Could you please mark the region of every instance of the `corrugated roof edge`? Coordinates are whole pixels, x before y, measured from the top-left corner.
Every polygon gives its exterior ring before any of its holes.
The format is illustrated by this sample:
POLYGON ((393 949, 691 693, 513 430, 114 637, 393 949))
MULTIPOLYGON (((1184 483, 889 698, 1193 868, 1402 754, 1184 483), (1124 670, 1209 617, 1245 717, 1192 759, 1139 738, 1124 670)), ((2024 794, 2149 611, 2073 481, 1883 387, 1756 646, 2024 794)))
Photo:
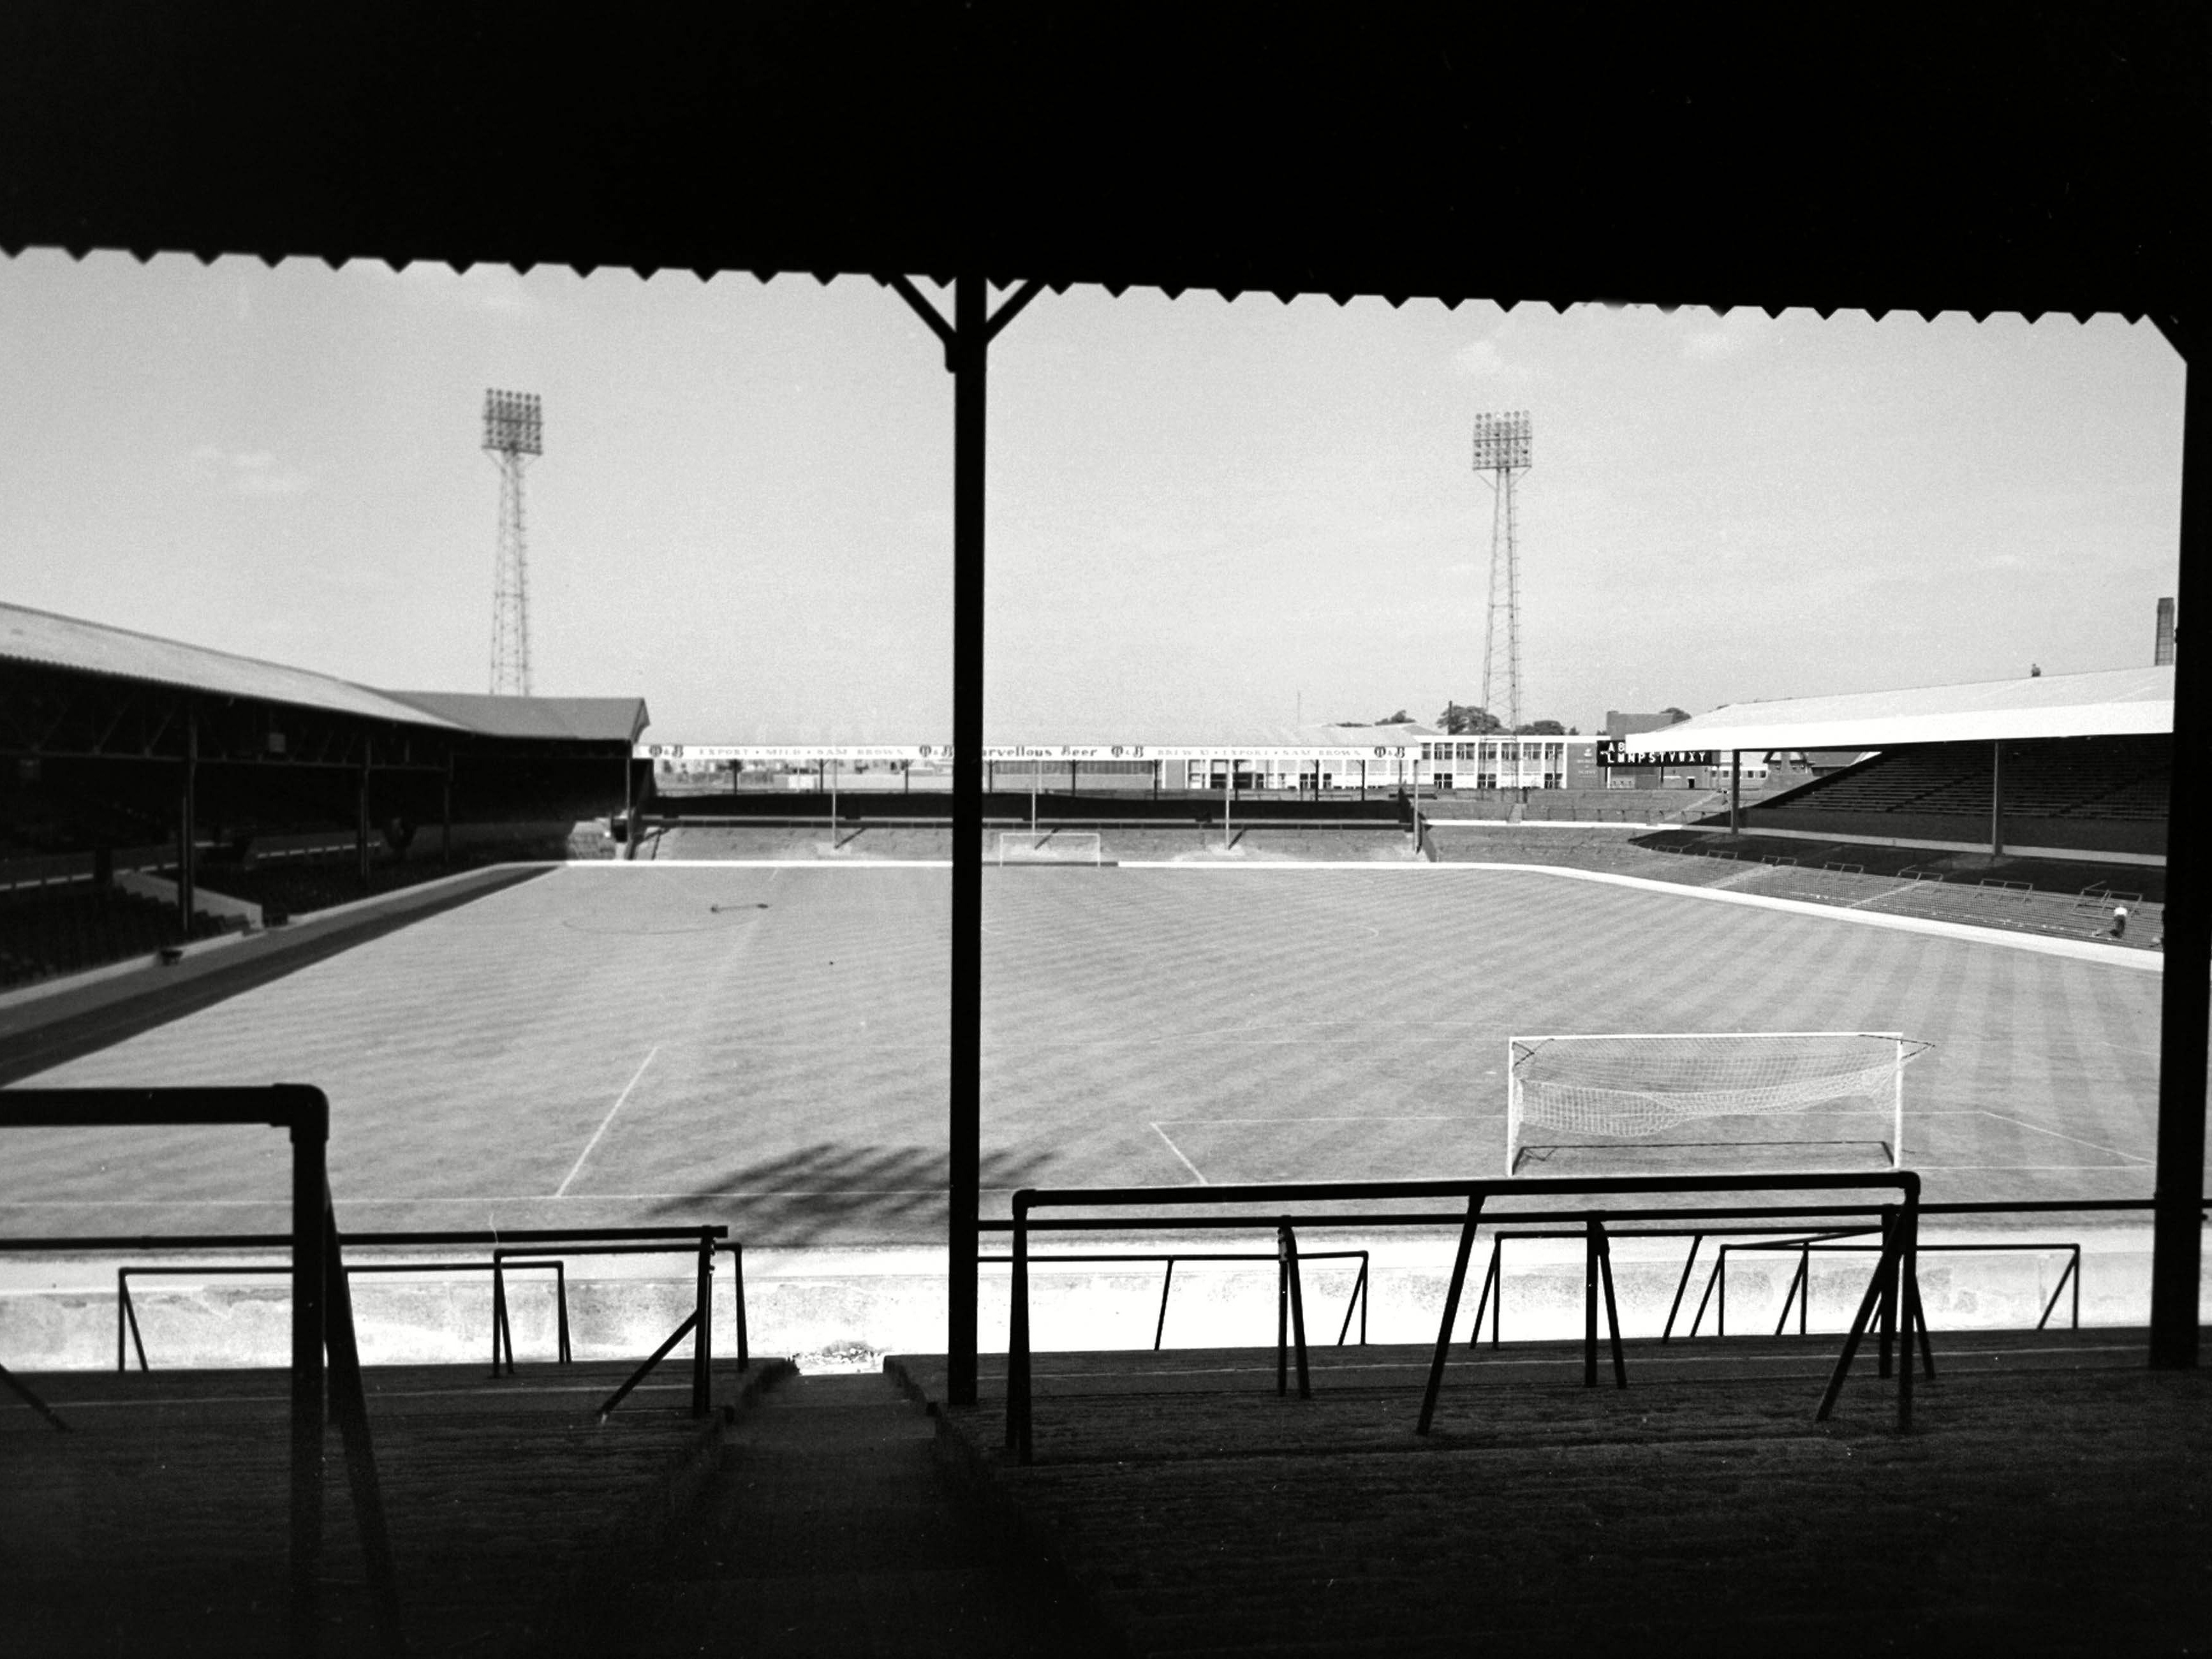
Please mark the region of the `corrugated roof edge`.
POLYGON ((374 720, 485 736, 633 743, 650 721, 645 701, 637 697, 518 698, 467 693, 393 691, 306 669, 0 600, 0 659, 221 696, 243 698, 374 720))
POLYGON ((651 721, 645 700, 640 697, 547 697, 413 690, 386 690, 381 694, 416 707, 481 736, 634 744, 651 721))
POLYGON ((1770 701, 1729 704, 1659 732, 1631 735, 1624 744, 1628 754, 1650 750, 1872 748, 1929 742, 2155 734, 2172 730, 2172 668, 2155 665, 1770 701))
POLYGON ((229 696, 240 696, 389 722, 454 730, 455 723, 366 686, 321 672, 0 601, 0 657, 75 672, 229 696))

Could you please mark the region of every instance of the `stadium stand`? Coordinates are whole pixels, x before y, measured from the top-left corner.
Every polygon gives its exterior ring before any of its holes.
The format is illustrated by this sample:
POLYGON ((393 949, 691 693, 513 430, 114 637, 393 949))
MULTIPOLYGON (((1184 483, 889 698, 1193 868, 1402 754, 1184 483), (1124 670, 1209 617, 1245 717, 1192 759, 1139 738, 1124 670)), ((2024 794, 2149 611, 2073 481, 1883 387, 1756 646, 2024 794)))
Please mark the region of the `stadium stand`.
POLYGON ((74 886, 0 896, 0 989, 10 989, 112 962, 146 956, 193 939, 211 938, 237 929, 212 916, 196 915, 189 933, 180 926, 173 908, 152 899, 109 889, 74 886))
POLYGON ((10 983, 77 970, 222 929, 207 914, 252 905, 294 915, 495 860, 606 856, 638 779, 630 750, 650 717, 638 698, 495 698, 463 694, 383 692, 321 674, 15 605, 0 605, 0 745, 10 763, 0 777, 0 894, 73 890, 72 899, 0 913, 10 983), (109 888, 118 872, 140 872, 170 884, 177 920, 173 939, 143 922, 144 898, 119 899, 109 888))
MULTIPOLYGON (((2055 817, 2163 819, 2171 772, 2166 744, 2156 738, 2112 738, 2006 744, 2002 749, 2002 773, 2005 812, 2028 819, 2055 817)), ((1970 815, 1988 811, 1993 781, 1993 756, 1989 744, 1960 742, 1890 751, 1760 802, 1759 810, 1802 809, 1869 812, 1908 811, 1970 815)))
MULTIPOLYGON (((2173 672, 2170 664, 2132 669, 1726 706, 1668 729, 1665 740, 1720 754, 1795 750, 1805 753, 1847 744, 1869 754, 1857 763, 1784 790, 1705 818, 1703 827, 1846 843, 1899 846, 2148 866, 2163 864, 2166 849, 2166 796, 2171 784, 2173 672)), ((1656 738, 1631 737, 1628 749, 1656 738)))

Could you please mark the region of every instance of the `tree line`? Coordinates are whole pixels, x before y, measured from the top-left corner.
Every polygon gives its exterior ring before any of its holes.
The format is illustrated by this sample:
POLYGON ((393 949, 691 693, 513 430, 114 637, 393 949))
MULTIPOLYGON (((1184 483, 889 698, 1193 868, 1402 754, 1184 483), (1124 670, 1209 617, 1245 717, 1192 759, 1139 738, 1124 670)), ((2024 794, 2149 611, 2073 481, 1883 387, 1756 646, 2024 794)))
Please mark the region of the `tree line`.
MULTIPOLYGON (((1503 721, 1485 708, 1449 702, 1431 723, 1446 733, 1456 736, 1495 734, 1510 735, 1579 735, 1577 728, 1567 726, 1554 720, 1540 720, 1522 724, 1507 732, 1503 721)), ((1414 723, 1413 718, 1404 708, 1373 722, 1349 721, 1335 722, 1343 726, 1372 725, 1378 726, 1414 723)))

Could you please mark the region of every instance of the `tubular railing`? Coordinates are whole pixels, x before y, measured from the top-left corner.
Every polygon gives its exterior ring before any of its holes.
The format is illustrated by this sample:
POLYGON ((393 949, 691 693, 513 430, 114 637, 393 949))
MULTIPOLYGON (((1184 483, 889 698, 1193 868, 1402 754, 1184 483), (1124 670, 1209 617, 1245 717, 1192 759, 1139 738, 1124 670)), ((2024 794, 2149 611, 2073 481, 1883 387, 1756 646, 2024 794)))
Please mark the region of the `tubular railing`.
MULTIPOLYGON (((150 1370, 130 1284, 132 1278, 264 1277, 287 1271, 278 1265, 216 1263, 210 1264, 141 1264, 117 1267, 117 1372, 128 1370, 126 1337, 142 1374, 150 1370)), ((484 1271, 492 1275, 492 1376, 516 1374, 505 1291, 505 1265, 496 1260, 480 1262, 438 1262, 345 1263, 346 1274, 416 1273, 428 1275, 484 1271)), ((520 1268, 549 1267, 555 1275, 558 1364, 571 1361, 564 1261, 557 1260, 514 1264, 520 1268)))
MULTIPOLYGON (((290 1422, 289 1613, 291 1644, 295 1652, 313 1654, 320 1643, 320 1580, 323 1549, 325 1352, 328 1348, 328 1399, 342 1431, 356 1518, 360 1528, 375 1627, 387 1650, 404 1650, 396 1577, 368 1419, 348 1285, 326 1175, 329 1107, 322 1091, 307 1085, 279 1085, 262 1088, 0 1090, 0 1127, 93 1127, 261 1124, 287 1129, 292 1146, 292 1231, 277 1241, 290 1246, 293 1284, 290 1422)), ((50 1408, 41 1413, 58 1427, 64 1426, 50 1408)))
MULTIPOLYGON (((1717 1258, 1688 1334, 1697 1336, 1708 1302, 1716 1308, 1716 1336, 1726 1336, 1727 1262, 1730 1254, 1776 1252, 1796 1253, 1800 1258, 1785 1292, 1773 1335, 1783 1335, 1793 1306, 1798 1310, 1800 1335, 1807 1334, 1809 1322, 1809 1262, 1813 1254, 1878 1254, 1880 1245, 1845 1243, 1854 1234, 1832 1234, 1808 1239, 1723 1243, 1717 1250, 1717 1258)), ((1920 1244, 1921 1255, 1948 1253, 1979 1255, 2011 1252, 2065 1256, 2067 1260, 2033 1328, 2045 1330, 2061 1296, 2072 1285, 2070 1328, 2080 1328, 2080 1273, 2081 1247, 2077 1242, 1999 1242, 1920 1244)))
MULTIPOLYGON (((1031 1232, 1124 1231, 1164 1225, 1162 1218, 1100 1215, 1034 1218, 1035 1210, 1186 1209, 1194 1207, 1459 1199, 1467 1206, 1459 1217, 1373 1212, 1304 1218, 1326 1225, 1430 1225, 1457 1219, 1461 1230, 1437 1339, 1415 1432, 1429 1433, 1441 1388, 1474 1243, 1486 1201, 1497 1196, 1533 1200, 1622 1194, 1897 1192, 1902 1200, 1893 1206, 1860 1203, 1721 1209, 1711 1206, 1637 1212, 1649 1219, 1744 1219, 1753 1217, 1884 1217, 1882 1253, 1815 1413, 1816 1421, 1830 1416, 1870 1321, 1881 1315, 1885 1340, 1899 1310, 1911 1327, 1920 1322, 1915 1265, 1920 1206, 1920 1177, 1910 1170, 1875 1173, 1524 1178, 1397 1182, 1262 1183, 1205 1187, 1020 1189, 1012 1198, 1012 1298, 1007 1374, 1006 1447, 1024 1464, 1033 1457, 1034 1419, 1029 1284, 1031 1232)), ((1279 1212, 1274 1218, 1287 1281, 1279 1318, 1278 1393, 1285 1392, 1289 1328, 1294 1327, 1302 1399, 1310 1395, 1294 1231, 1301 1218, 1279 1212)), ((1586 1328, 1594 1339, 1596 1300, 1601 1290, 1611 1320, 1616 1382, 1626 1387, 1602 1211, 1577 1214, 1587 1231, 1586 1328)), ((1899 1427, 1911 1427, 1912 1366, 1899 1370, 1899 1427)), ((1233 1215, 1179 1218, 1176 1226, 1253 1226, 1255 1217, 1233 1215)), ((1595 1340, 1586 1347, 1585 1382, 1595 1382, 1595 1340)), ((1566 1218, 1555 1214, 1525 1218, 1555 1224, 1566 1218)))
MULTIPOLYGON (((687 1246, 667 1243, 616 1243, 554 1247, 502 1246, 495 1250, 495 1260, 513 1266, 558 1255, 595 1255, 696 1254, 696 1288, 693 1310, 598 1409, 597 1418, 603 1424, 687 1334, 693 1337, 691 1411, 696 1417, 712 1413, 711 1364, 714 1259, 727 1229, 717 1224, 684 1231, 695 1242, 687 1246)), ((748 1364, 741 1298, 738 1319, 741 1370, 748 1364)), ((738 1291, 742 1298, 741 1266, 738 1291)))
MULTIPOLYGON (((1290 1295, 1288 1273, 1284 1267, 1284 1253, 1279 1243, 1276 1251, 1216 1252, 1134 1252, 1131 1253, 1031 1255, 1030 1263, 1099 1264, 1131 1261, 1166 1263, 1152 1351, 1158 1352, 1163 1346, 1165 1321, 1176 1264, 1185 1262, 1275 1261, 1278 1265, 1278 1307, 1290 1295)), ((1361 1263, 1346 1305, 1344 1318, 1335 1346, 1346 1346, 1355 1311, 1359 1318, 1358 1346, 1366 1346, 1370 1252, 1363 1249, 1302 1253, 1300 1261, 1356 1259, 1361 1263)), ((979 1264, 1010 1265, 1012 1255, 979 1255, 979 1264)), ((1279 1364, 1283 1334, 1279 1328, 1279 1364)))
MULTIPOLYGON (((1680 1304, 1699 1247, 1705 1238, 1722 1232, 1731 1237, 1750 1235, 1785 1235, 1796 1242, 1805 1231, 1801 1227, 1754 1226, 1719 1228, 1638 1227, 1630 1230, 1613 1230, 1606 1224, 1638 1219, 1638 1212, 1615 1212, 1602 1218, 1585 1218, 1585 1226, 1573 1230, 1501 1224, 1494 1232, 1492 1255, 1480 1291, 1469 1343, 1477 1344, 1486 1313, 1492 1322, 1492 1345, 1501 1343, 1504 1291, 1504 1244, 1509 1240, 1584 1240, 1587 1280, 1601 1273, 1609 1279, 1609 1242, 1613 1239, 1690 1238, 1692 1248, 1660 1340, 1669 1341, 1680 1304)), ((1862 1230, 1848 1232, 1818 1237, 1857 1237, 1862 1230)), ((1922 1244, 1923 1252, 1935 1247, 1922 1244)))
MULTIPOLYGON (((574 1256, 657 1254, 696 1255, 696 1288, 692 1311, 598 1410, 603 1422, 687 1335, 694 1335, 690 1409, 696 1417, 711 1414, 713 1264, 714 1255, 728 1250, 737 1261, 737 1326, 740 1370, 749 1367, 749 1342, 743 1296, 742 1256, 723 1224, 686 1226, 356 1232, 343 1235, 344 1243, 362 1247, 413 1248, 447 1246, 490 1247, 494 1282, 493 1359, 495 1374, 513 1374, 514 1360, 504 1280, 507 1268, 551 1265, 559 1287, 558 1340, 562 1362, 569 1358, 565 1261, 574 1256)), ((52 1236, 0 1240, 0 1253, 90 1253, 275 1249, 289 1242, 286 1234, 52 1236)), ((118 1357, 126 1322, 135 1333, 135 1311, 126 1312, 125 1276, 164 1271, 184 1276, 223 1273, 250 1274, 270 1270, 250 1266, 169 1267, 128 1267, 118 1277, 118 1357)), ((350 1272, 481 1271, 483 1264, 407 1263, 355 1265, 350 1272)), ((29 1091, 0 1091, 1 1104, 29 1091)), ((20 1385, 0 1371, 0 1378, 22 1392, 20 1385)))

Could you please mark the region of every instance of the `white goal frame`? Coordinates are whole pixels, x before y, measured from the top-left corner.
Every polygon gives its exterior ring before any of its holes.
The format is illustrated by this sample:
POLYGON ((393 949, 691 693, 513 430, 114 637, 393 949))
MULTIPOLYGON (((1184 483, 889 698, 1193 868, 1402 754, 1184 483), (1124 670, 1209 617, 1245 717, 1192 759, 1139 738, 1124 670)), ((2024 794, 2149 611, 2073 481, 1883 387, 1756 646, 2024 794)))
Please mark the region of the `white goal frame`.
MULTIPOLYGON (((1855 1038, 1880 1041, 1893 1044, 1890 1066, 1890 1168, 1901 1168, 1905 1070, 1908 1061, 1933 1045, 1895 1031, 1824 1030, 1648 1033, 1595 1033, 1517 1035, 1509 1038, 1506 1073, 1508 1082, 1505 1163, 1507 1176, 1515 1176, 1523 1152, 1522 1131, 1526 1116, 1522 1067, 1522 1050, 1530 1045, 1633 1042, 1642 1043, 1737 1039, 1773 1041, 1855 1038)), ((1650 1136, 1624 1133, 1607 1145, 1626 1147, 1653 1144, 1650 1136)), ((1709 1107, 1684 1112, 1684 1119, 1734 1115, 1709 1107)), ((1784 1107, 1771 1115, 1796 1109, 1784 1107)))
POLYGON ((1102 832, 1047 829, 1036 830, 999 831, 996 853, 996 863, 1089 864, 1096 867, 1104 865, 1102 832), (1088 856, 1069 856, 1058 849, 1088 842, 1088 856))

